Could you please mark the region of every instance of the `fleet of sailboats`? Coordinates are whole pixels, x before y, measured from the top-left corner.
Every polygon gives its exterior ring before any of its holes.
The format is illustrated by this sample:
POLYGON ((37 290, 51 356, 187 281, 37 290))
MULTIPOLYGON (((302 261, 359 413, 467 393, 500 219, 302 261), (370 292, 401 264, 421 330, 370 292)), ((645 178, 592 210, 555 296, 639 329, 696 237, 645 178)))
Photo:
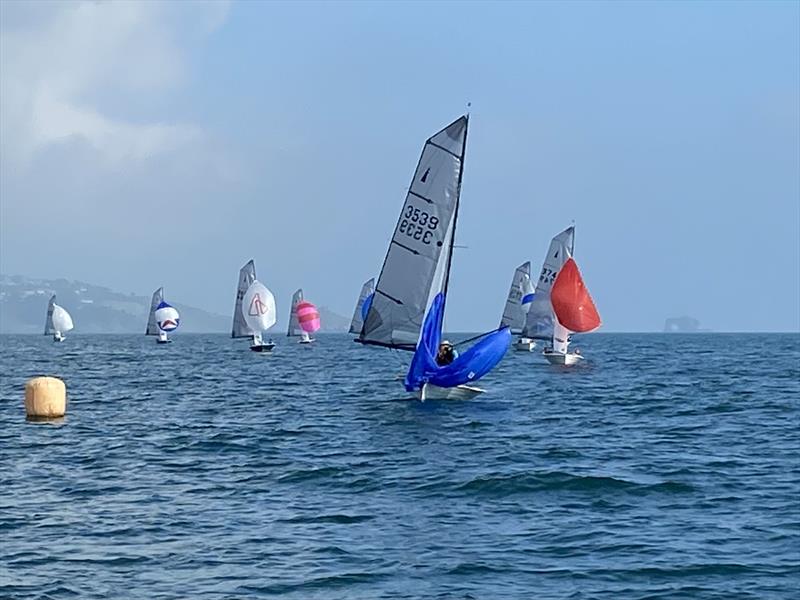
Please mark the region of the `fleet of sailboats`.
MULTIPOLYGON (((509 347, 526 352, 534 351, 539 340, 547 343, 541 355, 552 364, 570 367, 584 359, 579 350, 570 351, 571 334, 595 331, 602 322, 574 259, 575 226, 570 226, 552 238, 537 280, 532 277, 529 260, 515 268, 498 328, 469 340, 473 345, 459 354, 452 343, 442 339, 461 197, 469 119, 465 114, 426 140, 377 280, 372 277, 362 285, 348 330, 360 344, 414 352, 404 379, 405 389, 421 399, 466 399, 484 392, 473 384, 497 366, 509 347)), ((273 340, 264 341, 264 335, 277 322, 274 294, 257 279, 253 259, 240 268, 233 315, 232 338, 250 338, 252 352, 271 352, 275 346, 273 340)), ((298 289, 292 297, 287 336, 298 337, 301 344, 310 344, 321 325, 320 312, 298 289)), ((164 298, 163 286, 152 294, 146 332, 161 344, 171 342, 168 335, 180 326, 180 314, 164 298)), ((72 317, 52 296, 48 305, 45 333, 59 343, 73 327, 72 317)))

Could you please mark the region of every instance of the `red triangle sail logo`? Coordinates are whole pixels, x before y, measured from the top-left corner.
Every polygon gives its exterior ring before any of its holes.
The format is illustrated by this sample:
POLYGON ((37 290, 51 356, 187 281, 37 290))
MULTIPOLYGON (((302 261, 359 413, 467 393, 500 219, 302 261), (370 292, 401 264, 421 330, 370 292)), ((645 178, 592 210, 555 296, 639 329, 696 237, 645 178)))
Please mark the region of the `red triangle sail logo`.
POLYGON ((551 291, 551 302, 556 316, 561 324, 570 331, 581 333, 591 331, 598 328, 601 324, 601 319, 592 299, 583 281, 574 259, 569 258, 558 273, 551 291))

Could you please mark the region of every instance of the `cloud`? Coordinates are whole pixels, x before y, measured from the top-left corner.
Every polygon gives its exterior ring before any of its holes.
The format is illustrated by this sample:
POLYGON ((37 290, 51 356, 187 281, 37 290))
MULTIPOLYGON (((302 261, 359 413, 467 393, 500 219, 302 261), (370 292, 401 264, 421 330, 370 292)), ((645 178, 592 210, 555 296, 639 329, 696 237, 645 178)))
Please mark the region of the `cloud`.
POLYGON ((169 153, 198 142, 204 133, 194 124, 162 121, 150 122, 138 115, 140 102, 152 107, 186 82, 185 48, 187 35, 205 35, 223 23, 227 10, 226 3, 88 2, 3 2, 0 23, 0 93, 3 99, 0 114, 0 150, 4 161, 12 161, 16 167, 26 166, 36 154, 49 146, 78 138, 96 150, 105 166, 113 167, 123 161, 140 161, 155 155, 169 153))

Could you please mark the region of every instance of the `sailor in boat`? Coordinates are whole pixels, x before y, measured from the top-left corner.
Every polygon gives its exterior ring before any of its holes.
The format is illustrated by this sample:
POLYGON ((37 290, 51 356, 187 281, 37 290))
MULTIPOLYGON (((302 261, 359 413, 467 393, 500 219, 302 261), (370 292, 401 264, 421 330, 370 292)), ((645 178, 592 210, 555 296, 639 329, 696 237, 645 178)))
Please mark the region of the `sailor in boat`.
POLYGON ((447 340, 443 340, 439 346, 436 359, 438 365, 443 366, 450 364, 457 358, 458 354, 453 345, 447 340))

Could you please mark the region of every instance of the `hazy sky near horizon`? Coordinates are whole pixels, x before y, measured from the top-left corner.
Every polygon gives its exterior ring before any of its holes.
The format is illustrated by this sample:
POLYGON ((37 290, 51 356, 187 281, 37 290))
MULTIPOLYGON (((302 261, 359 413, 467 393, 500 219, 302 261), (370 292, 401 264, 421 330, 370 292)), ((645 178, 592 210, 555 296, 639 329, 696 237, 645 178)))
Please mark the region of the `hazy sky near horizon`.
POLYGON ((800 2, 381 3, 1 2, 0 7, 0 270, 8 274, 75 279, 147 295, 163 284, 170 298, 226 314, 231 312, 238 268, 253 257, 260 278, 275 292, 282 313, 295 287, 304 286, 308 298, 349 316, 363 280, 378 274, 424 139, 472 106, 457 244, 447 316, 449 329, 480 330, 497 325, 514 267, 528 259, 537 273, 551 237, 576 220, 576 257, 608 331, 660 330, 666 317, 690 315, 712 330, 800 330, 800 2))

